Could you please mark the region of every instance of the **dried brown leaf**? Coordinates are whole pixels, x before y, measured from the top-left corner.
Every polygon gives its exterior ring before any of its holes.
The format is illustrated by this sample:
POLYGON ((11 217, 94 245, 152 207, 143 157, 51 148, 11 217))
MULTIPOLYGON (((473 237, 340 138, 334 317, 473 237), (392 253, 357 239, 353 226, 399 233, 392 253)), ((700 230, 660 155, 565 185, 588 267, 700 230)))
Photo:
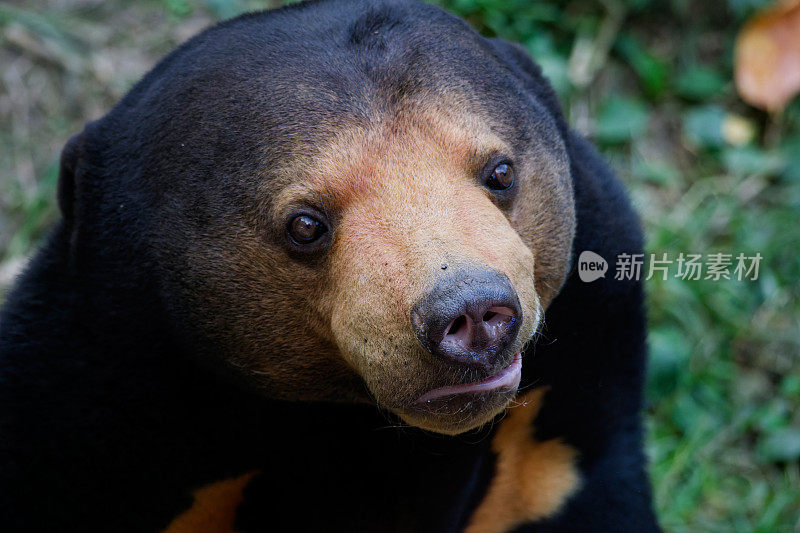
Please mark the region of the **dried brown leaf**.
POLYGON ((754 106, 773 112, 779 112, 800 90, 800 0, 782 0, 775 3, 768 9, 752 17, 744 26, 737 38, 735 60, 735 80, 737 89, 742 99, 754 106))

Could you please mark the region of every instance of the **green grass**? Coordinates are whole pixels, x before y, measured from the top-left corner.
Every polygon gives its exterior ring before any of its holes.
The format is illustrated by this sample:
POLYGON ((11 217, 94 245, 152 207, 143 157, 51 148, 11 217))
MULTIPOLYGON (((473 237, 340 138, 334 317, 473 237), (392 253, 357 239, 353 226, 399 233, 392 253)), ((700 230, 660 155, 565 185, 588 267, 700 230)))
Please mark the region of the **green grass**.
MULTIPOLYGON (((744 104, 737 96, 732 81, 732 53, 737 30, 763 0, 730 0, 712 3, 666 0, 545 1, 449 0, 439 2, 487 35, 497 35, 522 43, 540 63, 562 99, 570 123, 596 143, 627 184, 646 227, 648 251, 676 259, 679 253, 759 253, 763 256, 758 281, 691 281, 654 279, 648 282, 651 360, 647 392, 648 449, 659 517, 667 531, 778 532, 800 530, 800 223, 800 103, 795 101, 780 115, 771 117, 744 104)), ((61 2, 0 5, 0 190, 0 289, 53 220, 58 153, 69 135, 80 130, 84 121, 101 116, 160 56, 209 23, 264 5, 244 0, 171 0, 128 3, 115 0, 107 2, 61 2)))

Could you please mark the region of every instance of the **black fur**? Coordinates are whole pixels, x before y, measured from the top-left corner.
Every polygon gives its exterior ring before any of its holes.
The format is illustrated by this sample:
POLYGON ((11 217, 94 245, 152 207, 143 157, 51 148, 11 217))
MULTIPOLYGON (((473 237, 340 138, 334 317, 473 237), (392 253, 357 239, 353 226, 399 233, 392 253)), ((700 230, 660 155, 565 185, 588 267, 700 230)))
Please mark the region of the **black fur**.
MULTIPOLYGON (((0 316, 0 531, 156 531, 190 506, 192 488, 259 468, 263 473, 249 485, 237 519, 239 531, 459 531, 480 500, 493 473, 494 458, 489 448, 491 427, 462 437, 435 436, 412 428, 392 429, 375 407, 284 403, 265 399, 219 376, 216 368, 202 364, 190 317, 175 305, 166 279, 180 278, 174 250, 181 239, 214 223, 240 224, 259 168, 276 163, 278 155, 334 132, 343 113, 355 121, 370 120, 362 96, 372 91, 388 91, 387 101, 437 85, 450 72, 483 100, 509 106, 501 89, 482 86, 492 64, 513 74, 507 83, 524 88, 518 99, 539 107, 556 123, 570 155, 577 214, 573 256, 590 249, 608 259, 642 250, 641 229, 620 184, 591 147, 564 124, 555 96, 532 61, 516 45, 482 38, 437 8, 412 2, 316 2, 242 17, 209 29, 165 58, 106 116, 69 141, 63 155, 58 199, 64 216, 11 291, 0 316), (314 97, 297 90, 298 84, 317 88, 314 97), (192 219, 174 219, 177 213, 192 212, 192 219), (230 90, 209 91, 220 82, 230 90)), ((579 450, 583 487, 557 516, 518 531, 657 531, 645 468, 640 417, 645 356, 645 318, 641 283, 615 281, 612 275, 589 284, 578 280, 574 263, 566 284, 547 312, 544 334, 525 356, 523 385, 550 385, 536 428, 538 438, 560 437, 579 450)), ((526 135, 520 127, 509 135, 526 135)))

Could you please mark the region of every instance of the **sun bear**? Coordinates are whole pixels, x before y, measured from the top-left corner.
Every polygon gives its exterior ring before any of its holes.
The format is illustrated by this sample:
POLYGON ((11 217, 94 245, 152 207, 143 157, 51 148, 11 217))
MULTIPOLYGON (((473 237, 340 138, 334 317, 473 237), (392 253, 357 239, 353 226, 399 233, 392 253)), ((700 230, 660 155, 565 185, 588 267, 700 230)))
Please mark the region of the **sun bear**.
POLYGON ((607 260, 642 251, 642 232, 621 185, 588 142, 570 130, 542 73, 520 46, 478 35, 465 23, 434 6, 412 1, 330 0, 246 15, 208 29, 167 56, 108 113, 69 140, 62 152, 58 194, 61 219, 8 295, 0 320, 0 523, 2 531, 157 531, 175 532, 339 531, 504 532, 517 531, 657 531, 643 454, 641 417, 646 325, 641 282, 609 274, 587 283, 578 278, 575 258, 587 249, 607 260))

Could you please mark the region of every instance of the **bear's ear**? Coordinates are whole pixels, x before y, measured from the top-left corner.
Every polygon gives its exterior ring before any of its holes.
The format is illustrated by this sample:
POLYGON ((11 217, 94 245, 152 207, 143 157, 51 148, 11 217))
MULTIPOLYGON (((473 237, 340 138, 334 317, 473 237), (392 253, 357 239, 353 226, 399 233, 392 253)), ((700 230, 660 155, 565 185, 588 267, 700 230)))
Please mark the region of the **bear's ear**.
POLYGON ((80 133, 72 136, 67 142, 61 154, 57 196, 60 209, 66 223, 71 224, 73 220, 77 177, 81 160, 83 156, 84 137, 84 133, 80 133))

